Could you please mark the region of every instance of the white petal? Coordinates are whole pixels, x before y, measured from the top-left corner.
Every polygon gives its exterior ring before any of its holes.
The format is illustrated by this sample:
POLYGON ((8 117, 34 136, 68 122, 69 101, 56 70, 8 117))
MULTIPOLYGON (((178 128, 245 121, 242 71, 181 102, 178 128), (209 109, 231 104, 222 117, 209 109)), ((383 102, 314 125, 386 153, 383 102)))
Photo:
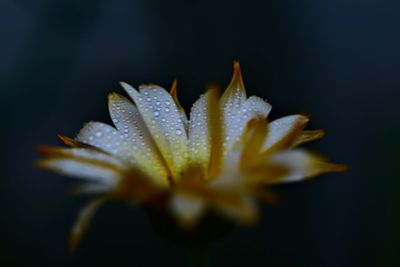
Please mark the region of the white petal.
POLYGON ((77 141, 88 144, 101 149, 129 162, 135 164, 136 162, 134 158, 134 152, 132 148, 132 144, 121 134, 114 128, 104 123, 96 122, 89 122, 84 126, 78 134, 76 138, 77 141))
POLYGON ((272 163, 278 164, 288 168, 288 173, 285 177, 281 177, 275 180, 268 181, 268 183, 276 183, 293 182, 302 180, 325 172, 342 171, 346 170, 346 166, 338 164, 329 163, 319 156, 316 155, 301 149, 294 149, 280 152, 275 154, 270 157, 269 161, 272 163))
POLYGON ((82 148, 55 148, 60 151, 59 152, 66 156, 73 157, 86 158, 84 159, 95 160, 101 162, 105 164, 110 164, 120 169, 125 169, 128 167, 126 163, 111 155, 90 149, 82 148))
POLYGON ((201 95, 199 99, 193 104, 190 115, 189 132, 189 144, 190 160, 194 163, 200 163, 206 169, 208 169, 208 165, 210 158, 211 149, 210 144, 207 105, 207 101, 205 95, 201 95))
POLYGON ((269 123, 269 125, 267 137, 263 146, 262 151, 266 151, 286 138, 292 134, 296 131, 300 129, 308 122, 308 118, 302 115, 290 115, 292 116, 287 116, 273 121, 269 123))
POLYGON ((110 94, 109 99, 109 109, 111 117, 116 127, 120 133, 124 135, 127 140, 132 144, 132 148, 137 165, 152 177, 159 183, 165 185, 168 183, 167 172, 154 142, 139 112, 132 102, 125 98, 116 94, 110 94))
POLYGON ((226 127, 225 138, 225 142, 224 144, 225 148, 225 152, 229 151, 235 141, 238 141, 242 134, 245 127, 249 121, 255 118, 266 118, 272 109, 271 105, 262 99, 256 96, 250 96, 235 112, 237 113, 231 119, 226 127))
POLYGON ((179 179, 181 171, 186 167, 188 154, 187 151, 187 134, 178 109, 169 93, 162 88, 156 85, 140 86, 140 93, 126 83, 121 83, 124 88, 134 101, 142 116, 157 145, 168 165, 174 177, 179 179))
POLYGON ((194 196, 183 194, 176 193, 172 198, 170 204, 171 211, 184 226, 189 226, 194 224, 205 211, 206 206, 203 200, 194 196))
POLYGON ((214 203, 216 209, 222 214, 235 220, 242 223, 253 223, 256 221, 258 214, 258 208, 256 200, 250 195, 238 194, 235 199, 233 199, 230 201, 225 201, 222 199, 214 203))
POLYGON ((97 182, 102 184, 107 185, 111 188, 117 184, 120 179, 120 174, 115 170, 98 165, 81 162, 77 160, 64 158, 59 159, 55 158, 53 159, 44 160, 39 162, 40 166, 66 175, 83 179, 90 181, 97 182))

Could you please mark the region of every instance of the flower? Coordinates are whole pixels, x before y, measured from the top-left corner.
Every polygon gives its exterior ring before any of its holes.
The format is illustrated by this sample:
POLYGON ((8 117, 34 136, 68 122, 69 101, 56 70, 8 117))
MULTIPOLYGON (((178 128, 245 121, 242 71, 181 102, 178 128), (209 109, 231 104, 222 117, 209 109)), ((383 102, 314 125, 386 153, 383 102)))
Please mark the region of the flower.
POLYGON ((257 96, 247 97, 242 78, 239 63, 235 62, 232 80, 223 94, 219 96, 217 88, 212 86, 193 105, 188 118, 177 98, 177 86, 175 81, 170 92, 154 84, 140 86, 138 91, 126 83, 120 83, 134 103, 130 100, 116 93, 110 93, 108 100, 109 111, 115 127, 99 122, 88 122, 74 139, 63 136, 58 136, 69 148, 42 146, 39 151, 48 158, 37 161, 39 166, 60 173, 79 178, 83 181, 77 188, 77 193, 98 195, 95 199, 83 208, 72 231, 71 246, 76 247, 79 240, 86 230, 93 215, 101 204, 111 199, 118 199, 139 204, 149 204, 156 208, 168 210, 182 227, 194 226, 210 208, 221 215, 242 223, 253 223, 258 218, 257 199, 273 201, 275 197, 268 188, 272 185, 303 180, 325 172, 344 171, 347 166, 330 163, 320 156, 302 149, 297 148, 300 144, 321 138, 325 133, 321 130, 303 130, 310 119, 304 115, 292 115, 268 122, 267 117, 271 109, 271 105, 257 96))

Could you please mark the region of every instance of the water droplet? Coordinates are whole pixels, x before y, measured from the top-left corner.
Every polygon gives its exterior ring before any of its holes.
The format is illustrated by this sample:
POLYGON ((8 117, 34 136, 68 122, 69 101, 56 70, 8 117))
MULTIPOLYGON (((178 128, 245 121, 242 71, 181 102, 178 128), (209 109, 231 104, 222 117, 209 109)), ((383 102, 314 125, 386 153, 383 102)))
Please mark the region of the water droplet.
POLYGON ((177 133, 175 134, 179 136, 182 135, 182 131, 178 129, 177 129, 175 133, 177 133))

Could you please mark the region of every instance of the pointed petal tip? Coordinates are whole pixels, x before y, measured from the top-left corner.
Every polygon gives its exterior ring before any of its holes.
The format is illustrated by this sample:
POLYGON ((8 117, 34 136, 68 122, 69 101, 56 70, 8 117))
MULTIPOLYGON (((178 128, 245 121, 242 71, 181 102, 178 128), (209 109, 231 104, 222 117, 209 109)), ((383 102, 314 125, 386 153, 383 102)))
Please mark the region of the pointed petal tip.
POLYGON ((244 86, 242 74, 239 62, 235 60, 233 63, 233 73, 230 84, 229 84, 228 88, 233 88, 237 87, 243 90, 245 89, 244 86))
POLYGON ((137 91, 134 87, 129 84, 125 82, 121 81, 120 84, 123 88, 124 90, 128 92, 131 91, 137 91))
POLYGON ((177 106, 180 110, 183 110, 183 108, 178 98, 177 89, 178 91, 177 86, 178 84, 177 79, 174 79, 170 89, 170 92, 169 92, 172 98, 177 106))
POLYGON ((331 166, 331 170, 335 172, 344 172, 349 170, 351 168, 348 165, 344 164, 332 164, 331 166))
POLYGON ((175 78, 172 83, 170 90, 170 95, 172 96, 176 96, 177 94, 177 86, 178 82, 176 78, 175 78))
POLYGON ((69 146, 73 146, 71 147, 75 146, 75 140, 73 140, 73 139, 62 134, 57 134, 57 138, 59 139, 65 144, 69 146))
POLYGON ((131 86, 129 84, 123 81, 120 81, 119 83, 122 87, 129 86, 131 86))

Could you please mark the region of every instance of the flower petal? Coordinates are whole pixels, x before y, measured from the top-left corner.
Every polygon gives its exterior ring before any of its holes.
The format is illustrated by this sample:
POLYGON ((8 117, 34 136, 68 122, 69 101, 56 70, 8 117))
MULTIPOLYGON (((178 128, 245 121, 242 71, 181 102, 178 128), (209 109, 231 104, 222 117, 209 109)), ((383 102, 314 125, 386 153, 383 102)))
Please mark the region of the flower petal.
POLYGON ((206 205, 204 201, 199 197, 194 196, 180 193, 175 193, 177 194, 173 195, 170 203, 170 208, 172 213, 177 219, 182 226, 187 227, 193 226, 204 213, 206 209, 206 205))
POLYGON ((82 162, 76 159, 70 158, 51 158, 47 160, 41 160, 37 162, 38 166, 42 168, 47 169, 66 175, 83 179, 103 184, 108 185, 111 189, 116 186, 121 177, 121 173, 120 173, 114 169, 112 169, 99 165, 86 162, 82 162))
POLYGON ((131 148, 133 151, 133 157, 137 163, 138 167, 142 168, 145 172, 157 182, 162 185, 168 185, 168 174, 161 155, 144 122, 139 112, 132 102, 120 95, 114 93, 109 95, 109 107, 110 115, 116 127, 120 133, 124 135, 127 140, 132 144, 131 148))
POLYGON ((308 118, 303 115, 290 115, 292 116, 287 116, 273 121, 269 123, 269 131, 266 139, 262 147, 262 151, 266 152, 273 151, 283 148, 293 141, 305 126, 308 122, 308 118))
POLYGON ((178 109, 181 118, 186 130, 188 130, 188 119, 185 111, 180 102, 178 98, 177 91, 177 82, 176 78, 173 82, 173 83, 170 90, 170 94, 174 101, 178 109))
POLYGON ((347 170, 347 166, 340 164, 336 164, 330 163, 320 156, 314 154, 310 152, 300 149, 293 150, 289 150, 280 152, 271 156, 269 160, 271 164, 277 164, 282 166, 288 169, 288 173, 282 177, 272 178, 272 177, 266 182, 270 184, 290 182, 298 181, 315 176, 322 173, 331 172, 338 172, 347 170))
POLYGON ((235 123, 232 123, 235 119, 240 109, 247 99, 239 64, 238 62, 234 62, 234 69, 232 78, 230 83, 225 91, 221 97, 219 103, 221 110, 222 121, 224 136, 229 137, 235 135, 235 123))
POLYGON ((211 153, 210 136, 209 130, 208 113, 207 109, 208 105, 207 98, 205 95, 201 95, 199 99, 194 103, 191 109, 190 115, 189 130, 189 144, 190 160, 193 165, 201 165, 204 171, 207 171, 211 153))
POLYGON ((223 166, 223 140, 221 122, 221 117, 220 110, 218 104, 218 88, 213 87, 208 89, 207 95, 207 111, 209 139, 210 144, 211 148, 211 152, 209 164, 209 175, 208 177, 212 179, 218 176, 223 166))
POLYGON ((79 243, 83 236, 87 231, 89 227, 89 225, 94 215, 100 206, 104 203, 106 199, 104 198, 99 198, 92 201, 85 206, 81 211, 72 229, 69 243, 69 247, 71 251, 75 251, 79 244, 79 243))
POLYGON ((53 147, 47 146, 39 147, 39 152, 44 155, 50 158, 67 158, 74 159, 78 161, 82 160, 83 161, 97 165, 100 165, 105 167, 114 168, 121 170, 128 168, 128 164, 125 162, 111 155, 106 153, 99 150, 95 150, 90 148, 83 148, 77 147, 71 148, 53 147))
POLYGON ((187 136, 185 128, 181 119, 181 116, 171 96, 161 87, 154 85, 140 86, 140 93, 126 83, 120 83, 134 101, 140 112, 144 120, 169 168, 174 178, 179 180, 181 171, 184 170, 187 164, 188 153, 187 148, 187 136))
POLYGON ((134 157, 134 152, 131 143, 120 133, 113 127, 104 123, 98 122, 90 122, 84 125, 84 126, 78 134, 76 138, 77 141, 91 145, 107 152, 131 163, 136 164, 134 157))
POLYGON ((225 140, 224 144, 225 152, 229 151, 234 143, 239 140, 248 122, 254 119, 262 118, 265 119, 268 115, 271 109, 271 105, 260 98, 255 96, 251 96, 250 98, 246 100, 242 106, 236 111, 237 114, 232 118, 229 124, 230 125, 227 132, 225 132, 225 140))
POLYGON ((238 194, 235 198, 231 198, 228 202, 223 199, 217 199, 213 204, 215 209, 223 215, 231 218, 241 223, 250 224, 254 223, 258 218, 258 209, 256 201, 251 195, 243 194, 238 194))
POLYGON ((325 135, 325 131, 321 129, 317 129, 319 130, 307 130, 303 131, 297 136, 292 145, 294 147, 298 146, 304 143, 309 142, 320 139, 321 138, 325 135))
POLYGON ((250 121, 247 125, 245 133, 243 135, 243 146, 240 163, 241 169, 244 169, 256 162, 258 158, 260 153, 260 149, 265 139, 268 129, 266 120, 263 118, 257 118, 259 119, 254 119, 250 121))

